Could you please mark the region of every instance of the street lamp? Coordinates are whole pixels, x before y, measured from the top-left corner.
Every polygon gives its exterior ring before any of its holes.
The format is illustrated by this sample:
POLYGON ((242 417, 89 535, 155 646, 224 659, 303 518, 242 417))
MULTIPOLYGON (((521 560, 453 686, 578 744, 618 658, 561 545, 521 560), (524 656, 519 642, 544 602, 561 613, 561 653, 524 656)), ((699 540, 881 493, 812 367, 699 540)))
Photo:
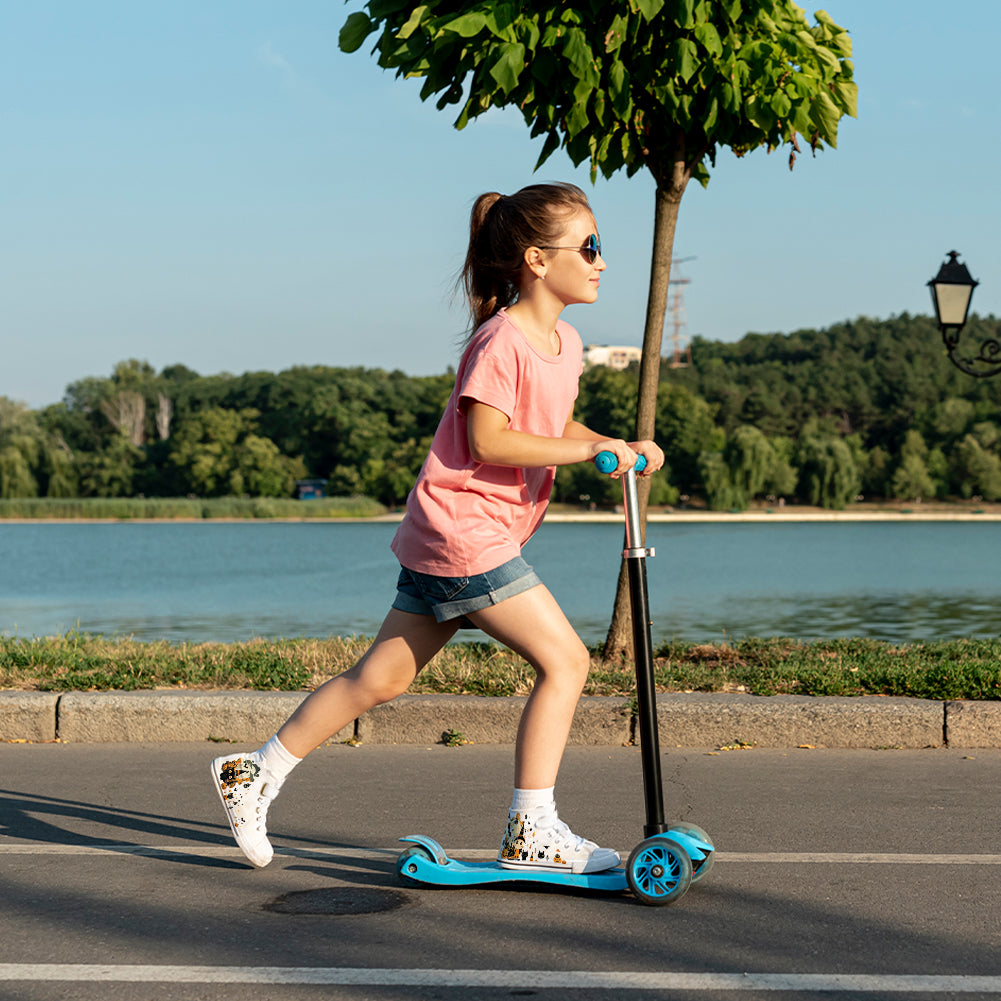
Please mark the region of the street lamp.
POLYGON ((950 360, 965 373, 980 378, 1001 374, 1001 346, 995 338, 985 340, 977 353, 973 354, 968 342, 960 351, 960 334, 966 322, 973 291, 978 282, 971 277, 966 265, 958 261, 958 252, 950 251, 948 260, 942 264, 937 275, 927 283, 930 288, 936 316, 950 360))

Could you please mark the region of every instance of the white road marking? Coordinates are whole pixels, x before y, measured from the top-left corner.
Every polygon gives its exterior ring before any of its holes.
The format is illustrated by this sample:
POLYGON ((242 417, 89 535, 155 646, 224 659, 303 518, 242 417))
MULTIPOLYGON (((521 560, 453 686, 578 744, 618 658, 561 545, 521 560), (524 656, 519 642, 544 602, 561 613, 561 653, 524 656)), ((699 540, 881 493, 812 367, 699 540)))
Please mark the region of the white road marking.
POLYGON ((878 993, 1001 993, 1001 976, 934 975, 904 975, 721 973, 700 974, 659 972, 507 970, 391 969, 288 967, 112 965, 92 964, 0 964, 0 981, 36 981, 234 984, 313 984, 351 986, 393 986, 397 987, 573 989, 707 991, 792 991, 878 993))
MULTIPOLYGON (((100 983, 105 982, 228 984, 291 984, 314 985, 463 988, 651 990, 690 992, 714 991, 733 992, 970 993, 1001 994, 1001 976, 884 974, 700 973, 605 971, 478 970, 146 965, 27 963, 0 964, 0 981, 100 983)), ((735 864, 826 864, 1001 865, 1000 854, 718 852, 717 861, 735 864)), ((236 845, 142 845, 119 843, 80 845, 44 843, 2 843, 0 855, 105 856, 181 856, 243 857, 236 845)), ((369 849, 336 847, 301 848, 280 846, 275 854, 286 857, 378 861, 394 860, 400 848, 369 849)), ((482 849, 455 850, 451 854, 464 858, 493 858, 494 851, 482 849)))
MULTIPOLYGON (((716 863, 733 864, 877 864, 940 865, 1001 865, 1001 854, 944 853, 788 852, 715 852, 716 863)), ((128 843, 109 843, 82 845, 50 843, 0 843, 0 855, 57 855, 80 856, 120 855, 151 856, 178 855, 241 858, 243 853, 234 845, 195 845, 189 844, 139 845, 128 843)), ((336 858, 362 860, 378 860, 395 858, 406 846, 370 849, 350 847, 331 847, 301 848, 289 846, 276 846, 276 857, 315 859, 336 858)), ((448 849, 449 856, 459 859, 481 860, 494 858, 497 851, 489 849, 448 849)), ((631 850, 627 849, 621 853, 626 858, 631 850)))

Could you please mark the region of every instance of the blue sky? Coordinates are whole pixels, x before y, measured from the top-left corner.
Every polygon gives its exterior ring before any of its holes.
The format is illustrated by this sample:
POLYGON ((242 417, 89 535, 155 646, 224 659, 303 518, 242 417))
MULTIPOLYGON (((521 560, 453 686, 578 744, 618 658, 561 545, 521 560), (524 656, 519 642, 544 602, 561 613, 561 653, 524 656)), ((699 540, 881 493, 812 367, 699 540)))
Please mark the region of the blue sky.
MULTIPOLYGON (((469 205, 483 190, 511 191, 536 180, 573 179, 589 190, 609 264, 598 303, 566 312, 587 343, 641 343, 652 229, 653 183, 645 174, 596 183, 559 153, 533 175, 539 147, 515 112, 493 113, 457 133, 449 116, 419 102, 419 84, 378 69, 366 46, 351 56, 337 50, 338 28, 359 3, 177 0, 169 4, 37 0, 0 9, 0 394, 39 407, 60 399, 68 383, 88 375, 109 375, 117 361, 138 357, 158 368, 180 362, 203 374, 323 365, 398 368, 415 375, 441 373, 454 362, 465 313, 450 301, 452 280, 463 258, 469 205)), ((688 333, 731 342, 749 331, 784 333, 858 317, 930 312, 926 283, 950 249, 958 249, 978 280, 974 310, 1001 315, 998 173, 1001 156, 997 46, 1001 36, 1001 4, 969 0, 955 14, 926 0, 832 0, 822 7, 852 32, 860 117, 842 122, 838 150, 803 156, 790 174, 784 152, 737 159, 723 150, 708 189, 690 185, 681 209, 674 255, 696 258, 684 265, 688 333)))

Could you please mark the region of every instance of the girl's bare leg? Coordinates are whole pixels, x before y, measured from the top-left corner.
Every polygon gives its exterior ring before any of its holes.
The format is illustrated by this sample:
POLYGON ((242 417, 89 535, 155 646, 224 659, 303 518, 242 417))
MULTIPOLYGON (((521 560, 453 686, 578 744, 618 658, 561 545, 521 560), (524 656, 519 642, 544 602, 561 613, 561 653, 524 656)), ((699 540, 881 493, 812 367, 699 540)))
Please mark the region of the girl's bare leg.
POLYGON ((405 691, 423 668, 456 632, 458 621, 439 623, 433 617, 391 609, 371 647, 354 667, 327 682, 308 696, 278 732, 279 741, 294 756, 302 758, 345 726, 375 705, 389 701, 405 691))
POLYGON ((537 679, 520 721, 515 756, 515 787, 522 789, 544 789, 554 786, 576 706, 584 686, 590 664, 590 655, 545 585, 539 585, 468 617, 476 626, 526 659, 537 672, 537 679))

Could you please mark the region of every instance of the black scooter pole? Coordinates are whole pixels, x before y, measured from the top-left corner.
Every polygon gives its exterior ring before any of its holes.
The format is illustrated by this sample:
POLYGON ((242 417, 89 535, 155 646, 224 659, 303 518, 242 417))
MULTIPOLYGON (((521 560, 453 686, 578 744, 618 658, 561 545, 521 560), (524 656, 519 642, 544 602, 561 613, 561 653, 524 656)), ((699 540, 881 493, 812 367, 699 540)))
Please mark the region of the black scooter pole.
POLYGON ((638 722, 646 808, 645 838, 667 831, 664 815, 658 725, 654 685, 650 614, 645 559, 655 555, 654 550, 643 547, 635 470, 630 468, 622 477, 624 507, 626 520, 626 546, 622 555, 626 559, 630 594, 633 630, 638 722))

